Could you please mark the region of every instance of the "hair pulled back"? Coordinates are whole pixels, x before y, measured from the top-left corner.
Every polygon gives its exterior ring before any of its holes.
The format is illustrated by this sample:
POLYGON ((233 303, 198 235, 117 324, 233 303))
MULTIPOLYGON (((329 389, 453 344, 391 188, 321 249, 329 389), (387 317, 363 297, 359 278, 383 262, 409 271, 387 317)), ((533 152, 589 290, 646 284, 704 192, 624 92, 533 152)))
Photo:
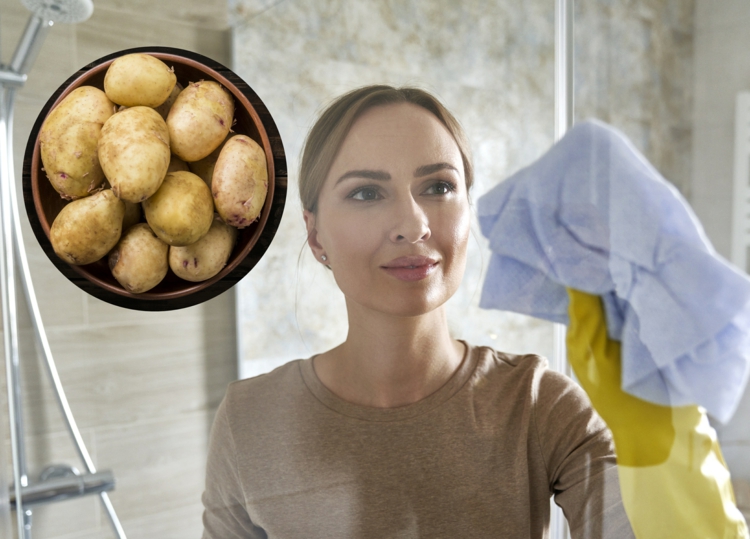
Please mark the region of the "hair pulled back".
POLYGON ((465 133, 456 118, 431 94, 421 89, 410 87, 395 88, 387 85, 372 85, 353 90, 339 97, 330 104, 314 124, 305 141, 299 173, 299 192, 303 209, 316 213, 319 194, 336 156, 354 122, 366 111, 375 107, 393 104, 407 103, 422 107, 434 115, 448 130, 456 142, 462 157, 467 193, 473 183, 473 168, 470 149, 465 133))

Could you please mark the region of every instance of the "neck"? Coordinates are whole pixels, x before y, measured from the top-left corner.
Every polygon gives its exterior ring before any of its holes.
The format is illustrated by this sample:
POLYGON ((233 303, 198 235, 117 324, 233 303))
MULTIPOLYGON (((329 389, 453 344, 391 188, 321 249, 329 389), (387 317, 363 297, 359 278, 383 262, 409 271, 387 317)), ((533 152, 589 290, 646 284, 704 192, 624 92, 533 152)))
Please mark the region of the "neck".
POLYGON ((419 316, 403 317, 369 311, 347 303, 349 330, 346 341, 337 347, 315 358, 314 365, 319 378, 332 391, 343 399, 356 404, 385 408, 407 405, 422 399, 437 390, 451 377, 463 359, 465 347, 450 337, 444 307, 419 316))

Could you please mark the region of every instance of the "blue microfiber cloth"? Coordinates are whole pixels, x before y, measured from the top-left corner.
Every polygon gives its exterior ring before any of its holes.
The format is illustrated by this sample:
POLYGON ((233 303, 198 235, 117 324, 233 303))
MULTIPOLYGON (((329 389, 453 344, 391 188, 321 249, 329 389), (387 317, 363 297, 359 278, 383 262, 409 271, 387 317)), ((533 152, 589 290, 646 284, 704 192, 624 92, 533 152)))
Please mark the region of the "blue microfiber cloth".
POLYGON ((715 252, 693 212, 677 190, 660 175, 621 132, 601 122, 593 120, 578 123, 542 157, 481 196, 477 204, 480 225, 493 253, 483 287, 480 306, 517 312, 567 324, 567 286, 603 297, 610 337, 622 342, 622 389, 647 401, 673 406, 700 404, 719 421, 728 422, 737 407, 750 372, 750 279, 715 252))

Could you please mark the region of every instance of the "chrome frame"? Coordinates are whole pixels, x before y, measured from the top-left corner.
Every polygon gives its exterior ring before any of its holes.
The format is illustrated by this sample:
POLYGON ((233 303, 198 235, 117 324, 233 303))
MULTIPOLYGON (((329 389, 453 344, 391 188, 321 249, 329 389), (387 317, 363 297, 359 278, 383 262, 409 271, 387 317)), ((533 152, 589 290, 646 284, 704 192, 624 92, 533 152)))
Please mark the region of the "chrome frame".
MULTIPOLYGON (((559 141, 573 124, 574 118, 574 0, 555 0, 555 75, 554 92, 555 100, 554 123, 554 142, 559 141)), ((554 344, 554 369, 571 376, 571 368, 567 361, 566 346, 566 327, 562 324, 554 324, 553 332, 554 344)), ((561 509, 551 501, 551 520, 550 525, 551 539, 565 539, 569 537, 569 532, 566 520, 561 509)))

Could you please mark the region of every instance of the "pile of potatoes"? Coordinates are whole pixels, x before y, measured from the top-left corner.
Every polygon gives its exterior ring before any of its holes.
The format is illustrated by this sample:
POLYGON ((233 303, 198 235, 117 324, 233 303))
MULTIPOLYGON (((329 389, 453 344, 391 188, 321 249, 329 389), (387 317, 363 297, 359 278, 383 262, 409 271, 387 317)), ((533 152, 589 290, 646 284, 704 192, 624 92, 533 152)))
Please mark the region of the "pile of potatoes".
POLYGON ((257 220, 267 195, 268 181, 265 152, 252 138, 233 132, 234 102, 229 92, 213 81, 190 82, 184 89, 177 81, 173 70, 158 58, 145 54, 130 54, 117 58, 107 69, 103 89, 85 85, 72 91, 46 118, 39 135, 43 168, 54 189, 68 202, 55 219, 50 229, 50 240, 57 255, 70 264, 86 265, 107 257, 114 278, 130 293, 143 293, 157 286, 170 269, 180 278, 197 283, 214 277, 226 264, 236 242, 237 230, 257 220))

